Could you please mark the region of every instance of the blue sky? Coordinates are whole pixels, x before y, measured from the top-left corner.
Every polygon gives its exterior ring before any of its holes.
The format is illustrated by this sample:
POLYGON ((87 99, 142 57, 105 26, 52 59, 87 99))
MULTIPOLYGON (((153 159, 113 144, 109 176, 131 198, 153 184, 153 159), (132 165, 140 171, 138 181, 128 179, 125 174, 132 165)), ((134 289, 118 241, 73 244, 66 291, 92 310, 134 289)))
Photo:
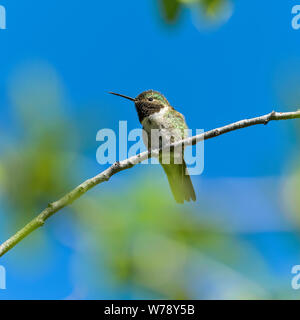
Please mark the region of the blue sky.
MULTIPOLYGON (((185 11, 178 25, 173 28, 164 26, 158 15, 155 1, 150 1, 110 2, 101 3, 77 1, 72 3, 53 1, 27 1, 17 4, 13 1, 6 3, 8 31, 1 32, 2 49, 1 54, 1 97, 9 104, 6 92, 9 79, 17 68, 27 63, 38 61, 50 64, 58 73, 72 102, 72 112, 76 112, 76 105, 93 101, 107 105, 107 112, 113 109, 120 120, 128 120, 133 128, 139 125, 133 108, 128 103, 107 95, 107 91, 112 90, 134 96, 146 89, 152 88, 163 92, 174 106, 184 113, 190 127, 208 129, 247 117, 263 114, 273 110, 286 110, 295 106, 287 106, 276 91, 279 79, 284 84, 281 71, 299 56, 298 33, 291 28, 291 7, 293 3, 288 1, 269 4, 254 1, 250 4, 236 3, 233 15, 225 25, 213 32, 199 32, 195 26, 189 10, 185 11)), ((206 174, 235 176, 246 175, 271 175, 282 172, 281 163, 286 160, 293 146, 292 125, 288 123, 273 124, 268 128, 253 128, 206 143, 206 174), (232 157, 220 160, 215 153, 225 154, 229 149, 232 157), (262 137, 266 144, 252 143, 262 137)))
MULTIPOLYGON (((139 126, 138 119, 132 104, 107 94, 112 91, 134 96, 147 89, 154 89, 164 93, 173 106, 184 114, 190 128, 209 129, 242 119, 265 114, 273 110, 284 111, 296 109, 298 89, 293 80, 299 79, 300 63, 300 32, 291 28, 291 8, 297 1, 236 1, 232 17, 222 26, 212 31, 199 31, 195 25, 192 10, 185 9, 177 26, 166 26, 159 15, 156 1, 151 0, 117 1, 72 1, 44 0, 8 1, 0 0, 7 10, 7 30, 0 30, 1 49, 0 54, 0 126, 13 132, 16 128, 9 126, 13 115, 9 91, 11 81, 22 67, 33 64, 49 65, 58 74, 69 103, 68 116, 72 119, 80 116, 81 112, 91 105, 95 124, 104 112, 106 119, 99 119, 99 127, 94 125, 90 131, 89 138, 93 147, 86 151, 86 156, 95 161, 96 146, 95 141, 96 132, 103 126, 114 128, 119 120, 128 120, 129 129, 139 126)), ((254 217, 261 217, 258 203, 267 208, 262 216, 267 217, 263 225, 275 224, 277 230, 283 223, 278 206, 268 208, 269 202, 256 191, 257 184, 245 182, 243 187, 226 187, 227 179, 261 179, 271 177, 277 182, 289 172, 289 166, 299 149, 295 122, 285 121, 246 129, 208 141, 205 146, 205 169, 203 177, 195 178, 195 184, 207 189, 204 181, 208 180, 207 200, 216 192, 227 202, 239 192, 249 193, 253 202, 254 217), (219 180, 222 187, 216 188, 213 182, 219 180)), ((60 298, 68 295, 71 285, 66 279, 70 252, 59 245, 54 245, 59 264, 52 263, 53 269, 43 283, 49 288, 48 293, 36 284, 35 294, 30 294, 17 283, 25 283, 14 274, 11 288, 6 294, 0 293, 0 298, 25 297, 60 298), (54 285, 53 278, 59 281, 60 287, 54 285)), ((297 264, 295 250, 300 241, 292 236, 290 241, 268 234, 262 241, 259 236, 252 240, 262 251, 266 245, 270 263, 285 259, 286 248, 292 249, 284 268, 285 273, 291 263, 297 264), (272 246, 277 240, 282 250, 272 246)), ((252 212, 248 212, 245 219, 236 214, 237 224, 246 225, 252 212)), ((236 213, 247 212, 248 206, 241 201, 236 213)), ((89 173, 96 174, 100 169, 95 162, 89 173)))

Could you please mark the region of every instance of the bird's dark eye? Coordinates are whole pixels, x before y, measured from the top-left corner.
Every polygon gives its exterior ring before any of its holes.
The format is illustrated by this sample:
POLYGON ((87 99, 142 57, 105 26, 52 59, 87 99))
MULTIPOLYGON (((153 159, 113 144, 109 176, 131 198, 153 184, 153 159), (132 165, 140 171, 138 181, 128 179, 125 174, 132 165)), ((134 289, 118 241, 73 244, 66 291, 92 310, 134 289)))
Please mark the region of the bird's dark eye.
POLYGON ((153 101, 153 98, 151 97, 147 99, 149 100, 147 101, 153 101))

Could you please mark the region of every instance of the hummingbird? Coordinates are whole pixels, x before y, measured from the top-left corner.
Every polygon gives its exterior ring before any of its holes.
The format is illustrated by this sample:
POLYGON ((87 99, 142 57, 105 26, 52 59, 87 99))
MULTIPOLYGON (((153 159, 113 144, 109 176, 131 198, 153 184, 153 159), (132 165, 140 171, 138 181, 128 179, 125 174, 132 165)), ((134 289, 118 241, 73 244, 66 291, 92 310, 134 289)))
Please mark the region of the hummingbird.
MULTIPOLYGON (((140 123, 142 124, 144 133, 143 140, 148 150, 160 148, 165 145, 168 145, 187 138, 186 128, 188 130, 184 116, 173 108, 165 97, 159 92, 152 90, 147 90, 138 95, 135 99, 122 94, 111 92, 108 93, 130 100, 130 101, 134 102, 140 123), (155 145, 153 142, 153 135, 151 136, 153 130, 159 133, 160 136, 159 145, 155 145)), ((192 182, 184 160, 184 148, 183 146, 181 152, 175 152, 174 148, 169 151, 169 161, 163 161, 164 159, 162 154, 159 155, 159 161, 167 176, 171 191, 177 203, 184 203, 184 201, 196 200, 196 197, 192 182)))

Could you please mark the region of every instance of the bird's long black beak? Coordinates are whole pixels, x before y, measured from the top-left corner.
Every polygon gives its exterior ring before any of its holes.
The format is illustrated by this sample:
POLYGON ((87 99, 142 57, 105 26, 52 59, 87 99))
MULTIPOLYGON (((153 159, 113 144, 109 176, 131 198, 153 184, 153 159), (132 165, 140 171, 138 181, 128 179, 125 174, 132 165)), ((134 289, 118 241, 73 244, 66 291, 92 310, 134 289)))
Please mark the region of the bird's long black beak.
POLYGON ((134 102, 137 100, 134 98, 132 98, 128 96, 112 92, 108 92, 111 94, 124 98, 132 101, 134 102))

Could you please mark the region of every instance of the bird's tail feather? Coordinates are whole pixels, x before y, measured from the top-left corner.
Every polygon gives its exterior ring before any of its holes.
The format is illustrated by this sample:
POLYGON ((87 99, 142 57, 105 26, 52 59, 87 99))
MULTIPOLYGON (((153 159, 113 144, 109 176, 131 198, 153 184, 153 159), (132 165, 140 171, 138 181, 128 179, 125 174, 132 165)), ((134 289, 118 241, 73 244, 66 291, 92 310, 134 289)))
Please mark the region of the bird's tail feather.
POLYGON ((184 203, 185 200, 188 201, 192 200, 195 201, 196 197, 193 185, 189 174, 188 173, 184 159, 182 164, 161 164, 168 178, 169 184, 174 197, 177 203, 184 203))

